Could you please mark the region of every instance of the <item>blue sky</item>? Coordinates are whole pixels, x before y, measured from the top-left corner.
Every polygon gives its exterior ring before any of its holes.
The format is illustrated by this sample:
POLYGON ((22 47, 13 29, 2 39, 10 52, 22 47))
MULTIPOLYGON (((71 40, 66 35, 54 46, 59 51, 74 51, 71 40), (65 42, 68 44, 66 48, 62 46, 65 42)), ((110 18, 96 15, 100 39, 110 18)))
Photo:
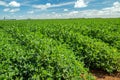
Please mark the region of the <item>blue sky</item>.
POLYGON ((0 19, 3 19, 5 17, 8 19, 25 19, 29 18, 38 19, 55 18, 83 18, 100 17, 120 17, 120 0, 0 0, 0 19))

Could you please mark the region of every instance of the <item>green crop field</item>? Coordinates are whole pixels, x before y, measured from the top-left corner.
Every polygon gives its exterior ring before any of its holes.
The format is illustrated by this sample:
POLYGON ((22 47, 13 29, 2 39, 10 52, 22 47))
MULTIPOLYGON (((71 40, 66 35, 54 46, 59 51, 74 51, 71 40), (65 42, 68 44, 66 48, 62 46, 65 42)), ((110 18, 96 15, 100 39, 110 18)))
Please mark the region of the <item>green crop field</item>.
POLYGON ((90 72, 90 70, 98 70, 96 69, 102 70, 109 73, 118 72, 120 71, 120 18, 116 18, 102 19, 98 18, 94 19, 86 19, 82 18, 84 19, 59 19, 37 20, 1 20, 0 23, 0 80, 54 80, 94 80, 94 78, 90 72))

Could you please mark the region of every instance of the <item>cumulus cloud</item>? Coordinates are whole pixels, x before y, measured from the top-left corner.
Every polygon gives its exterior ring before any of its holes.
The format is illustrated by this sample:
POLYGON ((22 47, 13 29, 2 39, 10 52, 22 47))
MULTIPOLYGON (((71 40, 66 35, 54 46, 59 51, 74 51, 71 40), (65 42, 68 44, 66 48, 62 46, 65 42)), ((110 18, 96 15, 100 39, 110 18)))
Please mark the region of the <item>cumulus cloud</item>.
MULTIPOLYGON (((3 9, 4 12, 11 12, 11 13, 14 13, 20 11, 20 8, 13 8, 13 7, 20 7, 21 6, 20 3, 16 2, 16 1, 12 1, 9 3, 4 2, 4 5, 6 5, 6 8, 5 9, 3 9)), ((1 2, 1 1, 0 1, 1 2)), ((0 4, 1 4, 1 3, 0 4)), ((3 3, 2 4, 3 4, 3 3)))
POLYGON ((51 7, 51 3, 47 3, 44 5, 33 5, 34 8, 42 9, 43 10, 48 8, 51 7))
POLYGON ((80 12, 77 11, 71 11, 73 12, 69 12, 68 16, 69 14, 71 16, 76 14, 80 12))
POLYGON ((75 3, 74 8, 78 8, 87 7, 87 5, 84 0, 77 0, 75 3))
POLYGON ((4 1, 0 1, 0 6, 11 7, 20 7, 21 5, 21 4, 15 1, 12 1, 8 3, 4 1))
POLYGON ((7 12, 11 9, 10 8, 6 8, 2 11, 7 12))
POLYGON ((116 1, 118 2, 114 2, 113 4, 113 7, 120 8, 120 2, 116 1))
POLYGON ((74 7, 74 8, 78 8, 87 7, 87 5, 91 0, 86 1, 86 2, 83 0, 78 0, 75 2, 76 1, 68 2, 64 3, 56 4, 47 3, 43 5, 44 4, 40 5, 42 4, 37 5, 33 5, 34 8, 42 9, 43 10, 49 8, 55 7, 59 7, 63 6, 72 5, 73 3, 74 7))
POLYGON ((54 7, 58 7, 70 5, 74 5, 74 8, 78 8, 87 7, 87 4, 92 0, 87 0, 86 2, 83 0, 76 0, 78 1, 64 2, 66 3, 55 4, 47 3, 43 5, 43 4, 36 5, 32 5, 34 8, 43 9, 41 10, 54 7))
POLYGON ((0 6, 8 6, 6 2, 2 1, 0 1, 0 6))
POLYGON ((70 17, 75 18, 79 18, 77 17, 81 18, 85 17, 83 18, 93 18, 98 17, 107 18, 116 17, 120 17, 120 2, 116 1, 118 2, 114 2, 112 6, 110 7, 103 8, 99 10, 95 9, 91 9, 79 11, 74 11, 68 12, 64 14, 62 14, 63 16, 63 18, 69 18, 70 17))
POLYGON ((13 9, 7 8, 6 8, 2 11, 6 12, 10 12, 13 13, 20 11, 20 9, 18 8, 13 9))
POLYGON ((54 4, 50 7, 59 7, 69 5, 76 3, 74 2, 66 2, 66 3, 54 4))
POLYGON ((107 18, 120 17, 120 2, 114 2, 112 6, 110 7, 103 8, 99 10, 95 9, 91 9, 78 11, 69 11, 62 13, 54 13, 54 15, 52 14, 48 14, 40 15, 39 18, 97 18, 95 17, 102 18, 107 18))
POLYGON ((112 7, 104 8, 103 11, 116 12, 120 12, 120 2, 114 2, 112 7))
POLYGON ((87 18, 98 17, 108 18, 111 17, 120 17, 120 2, 114 2, 112 7, 109 7, 103 8, 100 10, 95 9, 91 10, 87 10, 79 11, 75 12, 77 11, 73 11, 69 13, 66 14, 67 17, 67 14, 70 14, 68 16, 68 18, 71 14, 72 16, 77 18, 78 17, 89 17, 87 18), (73 16, 73 14, 74 14, 74 15, 73 16))
POLYGON ((49 8, 55 7, 59 7, 69 5, 76 3, 74 2, 65 2, 67 3, 55 4, 47 3, 44 5, 39 4, 41 5, 33 5, 34 8, 42 9, 43 10, 49 8))
POLYGON ((9 4, 9 6, 14 7, 20 7, 21 6, 20 3, 19 3, 15 1, 11 1, 9 4))
MULTIPOLYGON (((87 6, 90 1, 91 0, 76 0, 78 1, 64 3, 56 4, 47 3, 43 5, 43 4, 38 5, 34 5, 30 6, 33 7, 37 9, 37 10, 35 12, 39 11, 42 12, 41 14, 37 15, 30 15, 34 13, 34 10, 32 10, 25 13, 30 13, 26 15, 22 18, 28 18, 26 17, 30 18, 28 17, 33 18, 37 18, 35 19, 40 18, 84 18, 82 17, 87 18, 101 17, 105 18, 116 17, 120 17, 120 2, 118 1, 114 2, 112 6, 110 7, 103 7, 103 8, 98 10, 96 7, 96 9, 92 8, 94 9, 83 9, 81 10, 77 9, 73 10, 72 8, 72 10, 65 8, 64 9, 62 8, 63 13, 61 12, 62 13, 57 13, 57 11, 54 11, 57 9, 53 10, 55 9, 48 10, 49 13, 48 14, 46 10, 46 13, 44 13, 41 11, 42 10, 44 10, 50 8, 54 8, 63 6, 70 5, 72 4, 73 8, 78 8, 87 7, 87 6), (38 10, 38 9, 42 9, 40 10, 38 10)), ((8 6, 2 11, 7 12, 9 12, 14 13, 18 11, 20 11, 20 9, 19 8, 15 8, 14 10, 14 7, 9 5, 10 6, 8 6)), ((3 6, 3 3, 0 3, 0 5, 2 4, 3 6)), ((61 11, 61 8, 60 9, 61 11)))
POLYGON ((18 8, 13 9, 9 10, 9 12, 14 13, 20 11, 20 9, 18 8))

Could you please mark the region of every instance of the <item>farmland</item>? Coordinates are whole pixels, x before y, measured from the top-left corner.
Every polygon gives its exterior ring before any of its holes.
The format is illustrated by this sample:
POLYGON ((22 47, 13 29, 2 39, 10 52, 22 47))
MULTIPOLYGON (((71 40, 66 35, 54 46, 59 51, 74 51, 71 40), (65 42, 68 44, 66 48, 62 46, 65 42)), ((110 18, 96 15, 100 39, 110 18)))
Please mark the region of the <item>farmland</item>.
POLYGON ((0 23, 0 80, 5 79, 9 80, 13 79, 22 80, 26 80, 30 79, 34 80, 94 80, 94 78, 90 72, 90 70, 96 70, 98 69, 104 71, 108 73, 119 72, 120 70, 120 18, 116 18, 102 19, 98 18, 94 19, 59 19, 37 20, 1 20, 0 23))

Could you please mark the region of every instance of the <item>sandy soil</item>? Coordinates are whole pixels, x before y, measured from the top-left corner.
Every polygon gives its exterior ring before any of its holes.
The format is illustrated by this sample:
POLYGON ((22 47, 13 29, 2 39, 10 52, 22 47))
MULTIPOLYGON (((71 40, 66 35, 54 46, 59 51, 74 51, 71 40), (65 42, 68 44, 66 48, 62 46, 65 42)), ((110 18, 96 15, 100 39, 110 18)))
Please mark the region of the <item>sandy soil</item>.
POLYGON ((91 70, 93 71, 91 71, 92 73, 96 78, 96 80, 120 80, 120 71, 119 73, 109 74, 102 71, 91 70))

